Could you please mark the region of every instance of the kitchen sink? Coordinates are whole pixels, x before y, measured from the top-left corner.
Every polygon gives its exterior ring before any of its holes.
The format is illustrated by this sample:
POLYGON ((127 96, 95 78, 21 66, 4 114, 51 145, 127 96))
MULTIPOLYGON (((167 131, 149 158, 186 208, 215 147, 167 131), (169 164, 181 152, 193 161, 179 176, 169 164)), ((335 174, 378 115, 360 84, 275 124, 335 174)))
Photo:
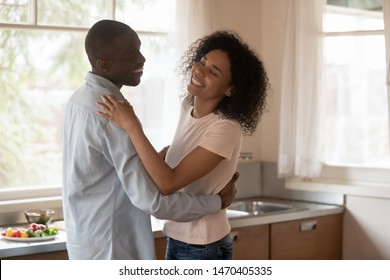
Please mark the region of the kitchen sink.
POLYGON ((227 214, 228 218, 237 218, 241 217, 250 216, 250 213, 244 211, 234 210, 228 208, 227 210, 227 214))
POLYGON ((267 215, 274 214, 278 214, 299 211, 306 209, 306 207, 285 203, 272 202, 259 200, 246 200, 242 201, 235 201, 228 207, 227 212, 228 218, 235 218, 251 216, 267 215))

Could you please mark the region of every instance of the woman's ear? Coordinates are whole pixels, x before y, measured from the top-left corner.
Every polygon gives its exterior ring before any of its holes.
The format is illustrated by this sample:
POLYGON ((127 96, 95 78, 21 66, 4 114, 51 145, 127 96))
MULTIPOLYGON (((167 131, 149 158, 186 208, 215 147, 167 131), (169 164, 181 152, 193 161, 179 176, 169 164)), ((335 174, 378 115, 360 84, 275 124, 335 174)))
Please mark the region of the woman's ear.
POLYGON ((230 97, 231 97, 232 93, 232 88, 231 87, 225 92, 225 96, 230 97))

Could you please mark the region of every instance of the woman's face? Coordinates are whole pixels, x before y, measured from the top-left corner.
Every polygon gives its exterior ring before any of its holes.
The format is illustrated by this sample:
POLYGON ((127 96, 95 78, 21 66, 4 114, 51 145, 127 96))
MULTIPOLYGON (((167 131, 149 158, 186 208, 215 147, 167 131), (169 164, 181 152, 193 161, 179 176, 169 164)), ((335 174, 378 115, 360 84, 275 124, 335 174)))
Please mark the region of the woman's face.
POLYGON ((217 49, 209 52, 198 62, 193 65, 191 79, 187 87, 189 93, 197 98, 202 99, 213 100, 218 104, 225 96, 230 94, 231 80, 230 61, 227 54, 221 50, 217 49))

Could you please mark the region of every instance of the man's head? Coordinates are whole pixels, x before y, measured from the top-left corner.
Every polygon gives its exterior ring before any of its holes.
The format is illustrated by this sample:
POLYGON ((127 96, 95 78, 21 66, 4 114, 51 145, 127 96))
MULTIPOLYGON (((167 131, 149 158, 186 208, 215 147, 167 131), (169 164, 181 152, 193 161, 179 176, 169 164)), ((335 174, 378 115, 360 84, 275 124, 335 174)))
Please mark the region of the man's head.
POLYGON ((109 80, 120 88, 124 85, 131 86, 137 86, 140 82, 143 71, 143 66, 145 62, 145 58, 140 51, 141 42, 136 32, 127 25, 118 21, 108 20, 101 20, 93 25, 86 36, 85 43, 86 52, 92 68, 92 72, 109 80))

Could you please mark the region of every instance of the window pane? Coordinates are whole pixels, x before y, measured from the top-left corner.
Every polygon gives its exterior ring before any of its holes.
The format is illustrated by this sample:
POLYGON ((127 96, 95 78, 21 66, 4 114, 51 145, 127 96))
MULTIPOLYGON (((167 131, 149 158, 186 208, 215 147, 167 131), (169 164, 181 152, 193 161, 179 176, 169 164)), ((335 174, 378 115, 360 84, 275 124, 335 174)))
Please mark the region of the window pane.
POLYGON ((74 26, 80 26, 89 27, 95 23, 98 20, 109 17, 107 6, 109 1, 105 0, 82 0, 84 1, 74 0, 61 1, 55 0, 38 0, 38 23, 44 25, 74 26))
POLYGON ((326 52, 325 56, 326 62, 327 123, 326 132, 326 163, 334 165, 376 167, 390 167, 389 152, 389 138, 387 98, 385 78, 386 69, 385 48, 384 36, 338 36, 326 38, 326 52))
MULTIPOLYGON (((39 186, 44 185, 61 186, 62 177, 61 162, 61 129, 63 109, 71 94, 84 83, 84 78, 90 67, 84 49, 85 32, 74 32, 61 30, 61 25, 88 27, 101 18, 106 18, 109 3, 117 3, 105 0, 70 1, 38 0, 39 24, 58 26, 58 31, 35 29, 33 25, 26 29, 0 29, 0 57, 5 58, 0 60, 0 93, 0 188, 23 186, 39 186)), ((140 33, 142 44, 142 51, 146 58, 146 63, 141 85, 134 88, 126 87, 121 89, 132 103, 143 124, 144 130, 157 149, 170 143, 176 124, 179 107, 178 86, 174 69, 177 62, 174 58, 173 42, 168 33, 151 35, 140 33)), ((162 3, 174 4, 173 0, 167 1, 122 1, 122 7, 129 8, 131 3, 145 16, 141 21, 146 21, 150 18, 146 14, 158 10, 164 15, 164 20, 171 20, 174 13, 174 6, 161 7, 162 3), (156 8, 152 4, 161 5, 156 8)), ((0 0, 0 4, 24 3, 26 7, 33 1, 4 1, 0 0)), ((155 22, 156 30, 168 29, 169 24, 161 23, 161 29, 155 22)), ((33 10, 28 7, 25 11, 25 17, 33 10)), ((3 18, 11 18, 2 7, 1 12, 8 15, 3 18)), ((149 21, 142 26, 152 26, 149 21)))
POLYGON ((165 146, 170 144, 176 127, 180 107, 179 92, 179 86, 175 71, 176 62, 172 39, 168 34, 167 36, 139 35, 142 43, 141 50, 146 59, 143 76, 140 85, 134 88, 128 87, 123 88, 122 90, 133 105, 136 112, 142 123, 145 133, 154 147, 158 150, 165 146))
POLYGON ((7 23, 28 23, 29 21, 30 1, 28 0, 0 0, 0 22, 7 23))
POLYGON ((2 47, 2 56, 9 59, 0 61, 2 72, 0 79, 1 88, 0 103, 0 136, 1 140, 0 149, 0 187, 54 184, 58 186, 61 182, 61 165, 60 132, 63 107, 69 96, 81 83, 88 68, 84 57, 83 44, 85 34, 80 33, 10 30, 0 30, 0 43, 2 47))
POLYGON ((351 8, 361 10, 368 10, 377 11, 382 9, 382 0, 327 0, 327 4, 329 5, 333 5, 343 7, 351 8))
POLYGON ((133 29, 137 30, 146 31, 168 31, 172 28, 172 24, 174 19, 174 1, 172 0, 117 0, 116 15, 115 15, 117 20, 125 22, 130 25, 133 29))
MULTIPOLYGON (((63 108, 72 93, 84 83, 85 75, 90 69, 84 50, 85 32, 2 30, 0 31, 0 55, 9 59, 0 61, 2 72, 0 76, 0 176, 0 188, 22 186, 51 185, 61 186, 61 140, 60 136, 63 108)), ((159 149, 170 143, 176 124, 179 107, 179 101, 174 69, 176 63, 169 36, 145 35, 140 37, 142 41, 142 51, 147 60, 141 84, 135 88, 127 87, 121 88, 132 103, 143 124, 145 132, 155 147, 159 149)))
MULTIPOLYGON (((343 32, 350 31, 373 30, 383 30, 384 28, 382 6, 381 1, 365 1, 367 5, 345 7, 335 6, 327 6, 327 10, 324 27, 326 32, 343 32)), ((354 1, 347 1, 350 2, 356 2, 354 1)), ((328 4, 330 1, 328 0, 328 4)))

